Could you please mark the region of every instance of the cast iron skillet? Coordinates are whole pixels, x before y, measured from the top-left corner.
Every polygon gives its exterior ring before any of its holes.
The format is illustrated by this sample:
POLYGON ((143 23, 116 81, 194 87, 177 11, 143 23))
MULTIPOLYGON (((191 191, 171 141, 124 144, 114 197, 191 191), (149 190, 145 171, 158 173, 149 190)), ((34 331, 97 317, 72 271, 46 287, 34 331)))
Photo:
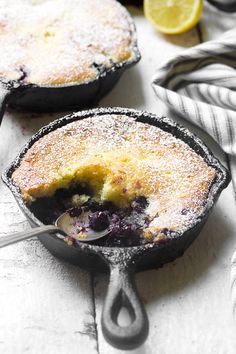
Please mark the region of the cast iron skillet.
POLYGON ((27 151, 39 138, 56 129, 76 120, 85 119, 90 116, 108 114, 124 114, 134 118, 138 121, 156 126, 172 134, 186 143, 201 156, 208 164, 216 169, 217 175, 210 189, 209 196, 203 213, 187 231, 180 235, 169 240, 165 243, 154 243, 143 246, 112 248, 97 246, 92 244, 80 243, 70 247, 58 236, 38 237, 46 248, 55 256, 82 267, 103 271, 110 271, 110 279, 102 316, 102 325, 103 333, 107 341, 114 346, 121 349, 134 349, 144 342, 148 334, 148 319, 143 305, 137 293, 134 281, 134 272, 158 267, 179 257, 194 240, 200 232, 214 204, 222 191, 229 183, 230 177, 228 172, 212 154, 199 138, 167 118, 160 118, 153 114, 122 108, 103 108, 79 112, 64 117, 49 124, 32 137, 2 176, 3 180, 12 192, 16 200, 32 226, 42 225, 42 223, 24 202, 19 191, 13 184, 11 180, 12 173, 17 167, 27 151), (132 322, 128 327, 120 327, 117 322, 118 313, 123 306, 128 309, 132 322))
POLYGON ((6 78, 0 77, 0 125, 7 103, 14 108, 36 112, 47 112, 67 110, 95 105, 106 93, 108 93, 117 82, 124 71, 126 69, 137 63, 141 58, 141 56, 137 44, 136 29, 133 21, 127 11, 127 15, 130 27, 132 57, 128 60, 115 64, 109 69, 104 68, 103 66, 99 67, 96 66, 98 73, 97 77, 85 83, 69 83, 57 85, 37 85, 26 82, 26 73, 22 72, 22 78, 16 81, 9 80, 6 78))

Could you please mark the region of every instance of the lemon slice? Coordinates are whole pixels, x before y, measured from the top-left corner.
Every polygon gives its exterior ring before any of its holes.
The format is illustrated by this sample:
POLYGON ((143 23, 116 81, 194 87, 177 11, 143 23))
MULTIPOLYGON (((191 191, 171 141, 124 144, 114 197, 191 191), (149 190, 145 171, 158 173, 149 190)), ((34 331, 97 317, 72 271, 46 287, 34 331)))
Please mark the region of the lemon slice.
POLYGON ((163 33, 170 34, 177 34, 182 33, 188 30, 194 26, 199 20, 201 13, 203 5, 203 0, 144 0, 144 13, 147 19, 155 26, 157 30, 163 33))

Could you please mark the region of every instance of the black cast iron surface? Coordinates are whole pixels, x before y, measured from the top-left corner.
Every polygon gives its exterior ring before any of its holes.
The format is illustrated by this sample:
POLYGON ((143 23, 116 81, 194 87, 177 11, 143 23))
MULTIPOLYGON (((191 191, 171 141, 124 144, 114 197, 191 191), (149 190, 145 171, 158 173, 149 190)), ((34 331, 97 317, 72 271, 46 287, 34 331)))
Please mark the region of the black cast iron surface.
POLYGON ((207 164, 215 168, 217 172, 217 176, 210 189, 208 198, 203 213, 187 231, 161 244, 155 243, 132 247, 102 247, 84 243, 68 246, 58 235, 39 238, 46 248, 55 256, 82 267, 104 271, 110 271, 110 280, 102 316, 102 323, 103 333, 107 341, 117 348, 124 349, 132 349, 138 347, 146 338, 148 334, 148 319, 143 305, 137 293, 133 278, 135 271, 156 268, 179 257, 195 239, 200 232, 213 206, 223 189, 227 187, 230 177, 228 172, 213 155, 202 141, 183 127, 178 125, 173 121, 167 118, 160 118, 153 114, 124 108, 102 108, 79 112, 64 117, 49 124, 33 136, 2 176, 3 180, 11 190, 17 202, 32 226, 42 225, 41 221, 37 219, 30 209, 24 202, 18 189, 11 181, 12 174, 19 165, 27 150, 39 139, 50 132, 71 122, 93 116, 99 116, 105 114, 123 114, 142 122, 156 126, 182 140, 204 159, 207 164), (123 305, 128 309, 132 322, 128 327, 120 327, 117 322, 118 313, 123 305))
POLYGON ((218 9, 222 11, 230 13, 232 12, 236 12, 236 0, 207 0, 210 4, 214 6, 218 9))
POLYGON ((14 108, 36 112, 47 112, 71 110, 76 108, 89 107, 96 105, 101 98, 110 91, 117 82, 124 71, 138 62, 141 58, 137 43, 136 28, 133 20, 127 11, 127 17, 130 25, 131 45, 132 55, 130 59, 119 63, 114 63, 109 70, 102 66, 96 68, 98 69, 98 76, 89 81, 81 83, 69 83, 57 85, 38 85, 27 82, 27 76, 17 81, 12 81, 7 78, 0 78, 0 125, 7 104, 14 108))

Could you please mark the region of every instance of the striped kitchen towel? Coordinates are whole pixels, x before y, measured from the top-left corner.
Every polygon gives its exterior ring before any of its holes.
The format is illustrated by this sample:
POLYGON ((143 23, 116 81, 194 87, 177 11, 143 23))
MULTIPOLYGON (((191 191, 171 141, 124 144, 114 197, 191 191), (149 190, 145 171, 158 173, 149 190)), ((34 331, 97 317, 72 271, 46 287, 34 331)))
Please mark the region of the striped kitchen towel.
MULTIPOLYGON (((216 40, 206 42, 186 50, 172 59, 163 66, 157 70, 152 82, 153 88, 157 96, 163 101, 172 109, 194 124, 198 126, 212 136, 225 152, 230 155, 230 160, 236 162, 236 53, 236 28, 227 32, 216 40)), ((236 250, 231 261, 231 281, 233 308, 236 316, 236 250)), ((234 163, 232 171, 232 175, 235 189, 236 191, 236 164, 234 163)))
POLYGON ((186 50, 182 54, 177 56, 168 62, 156 72, 152 83, 154 90, 158 97, 170 107, 182 115, 186 119, 202 128, 216 140, 225 152, 236 156, 236 53, 236 29, 227 32, 217 40, 206 42, 186 50))

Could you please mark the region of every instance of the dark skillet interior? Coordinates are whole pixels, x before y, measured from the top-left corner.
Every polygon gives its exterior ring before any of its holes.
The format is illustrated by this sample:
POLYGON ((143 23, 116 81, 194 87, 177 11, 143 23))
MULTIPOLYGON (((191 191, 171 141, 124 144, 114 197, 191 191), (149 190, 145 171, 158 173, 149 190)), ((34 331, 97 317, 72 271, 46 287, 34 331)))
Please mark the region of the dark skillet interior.
POLYGON ((222 191, 229 183, 230 177, 228 172, 201 141, 201 140, 184 128, 166 118, 160 118, 153 114, 137 111, 131 109, 115 108, 100 108, 76 113, 67 116, 55 121, 43 128, 33 136, 3 175, 3 180, 11 190, 17 201, 20 207, 30 222, 32 226, 40 225, 41 221, 37 219, 30 209, 24 202, 18 190, 11 182, 11 175, 16 168, 27 151, 39 138, 48 133, 73 121, 83 119, 90 116, 108 114, 123 114, 134 118, 138 121, 156 126, 172 134, 186 143, 197 153, 202 156, 206 163, 213 167, 217 170, 217 176, 211 187, 206 205, 204 211, 193 226, 187 231, 163 244, 154 243, 143 246, 130 247, 124 248, 95 246, 91 244, 80 243, 74 246, 69 246, 62 240, 59 237, 50 235, 46 238, 41 236, 40 240, 53 254, 74 264, 78 264, 83 267, 94 267, 96 263, 96 269, 106 270, 106 263, 121 254, 130 255, 133 265, 138 263, 137 270, 147 269, 160 266, 180 256, 193 241, 199 233, 205 222, 214 204, 222 191))

